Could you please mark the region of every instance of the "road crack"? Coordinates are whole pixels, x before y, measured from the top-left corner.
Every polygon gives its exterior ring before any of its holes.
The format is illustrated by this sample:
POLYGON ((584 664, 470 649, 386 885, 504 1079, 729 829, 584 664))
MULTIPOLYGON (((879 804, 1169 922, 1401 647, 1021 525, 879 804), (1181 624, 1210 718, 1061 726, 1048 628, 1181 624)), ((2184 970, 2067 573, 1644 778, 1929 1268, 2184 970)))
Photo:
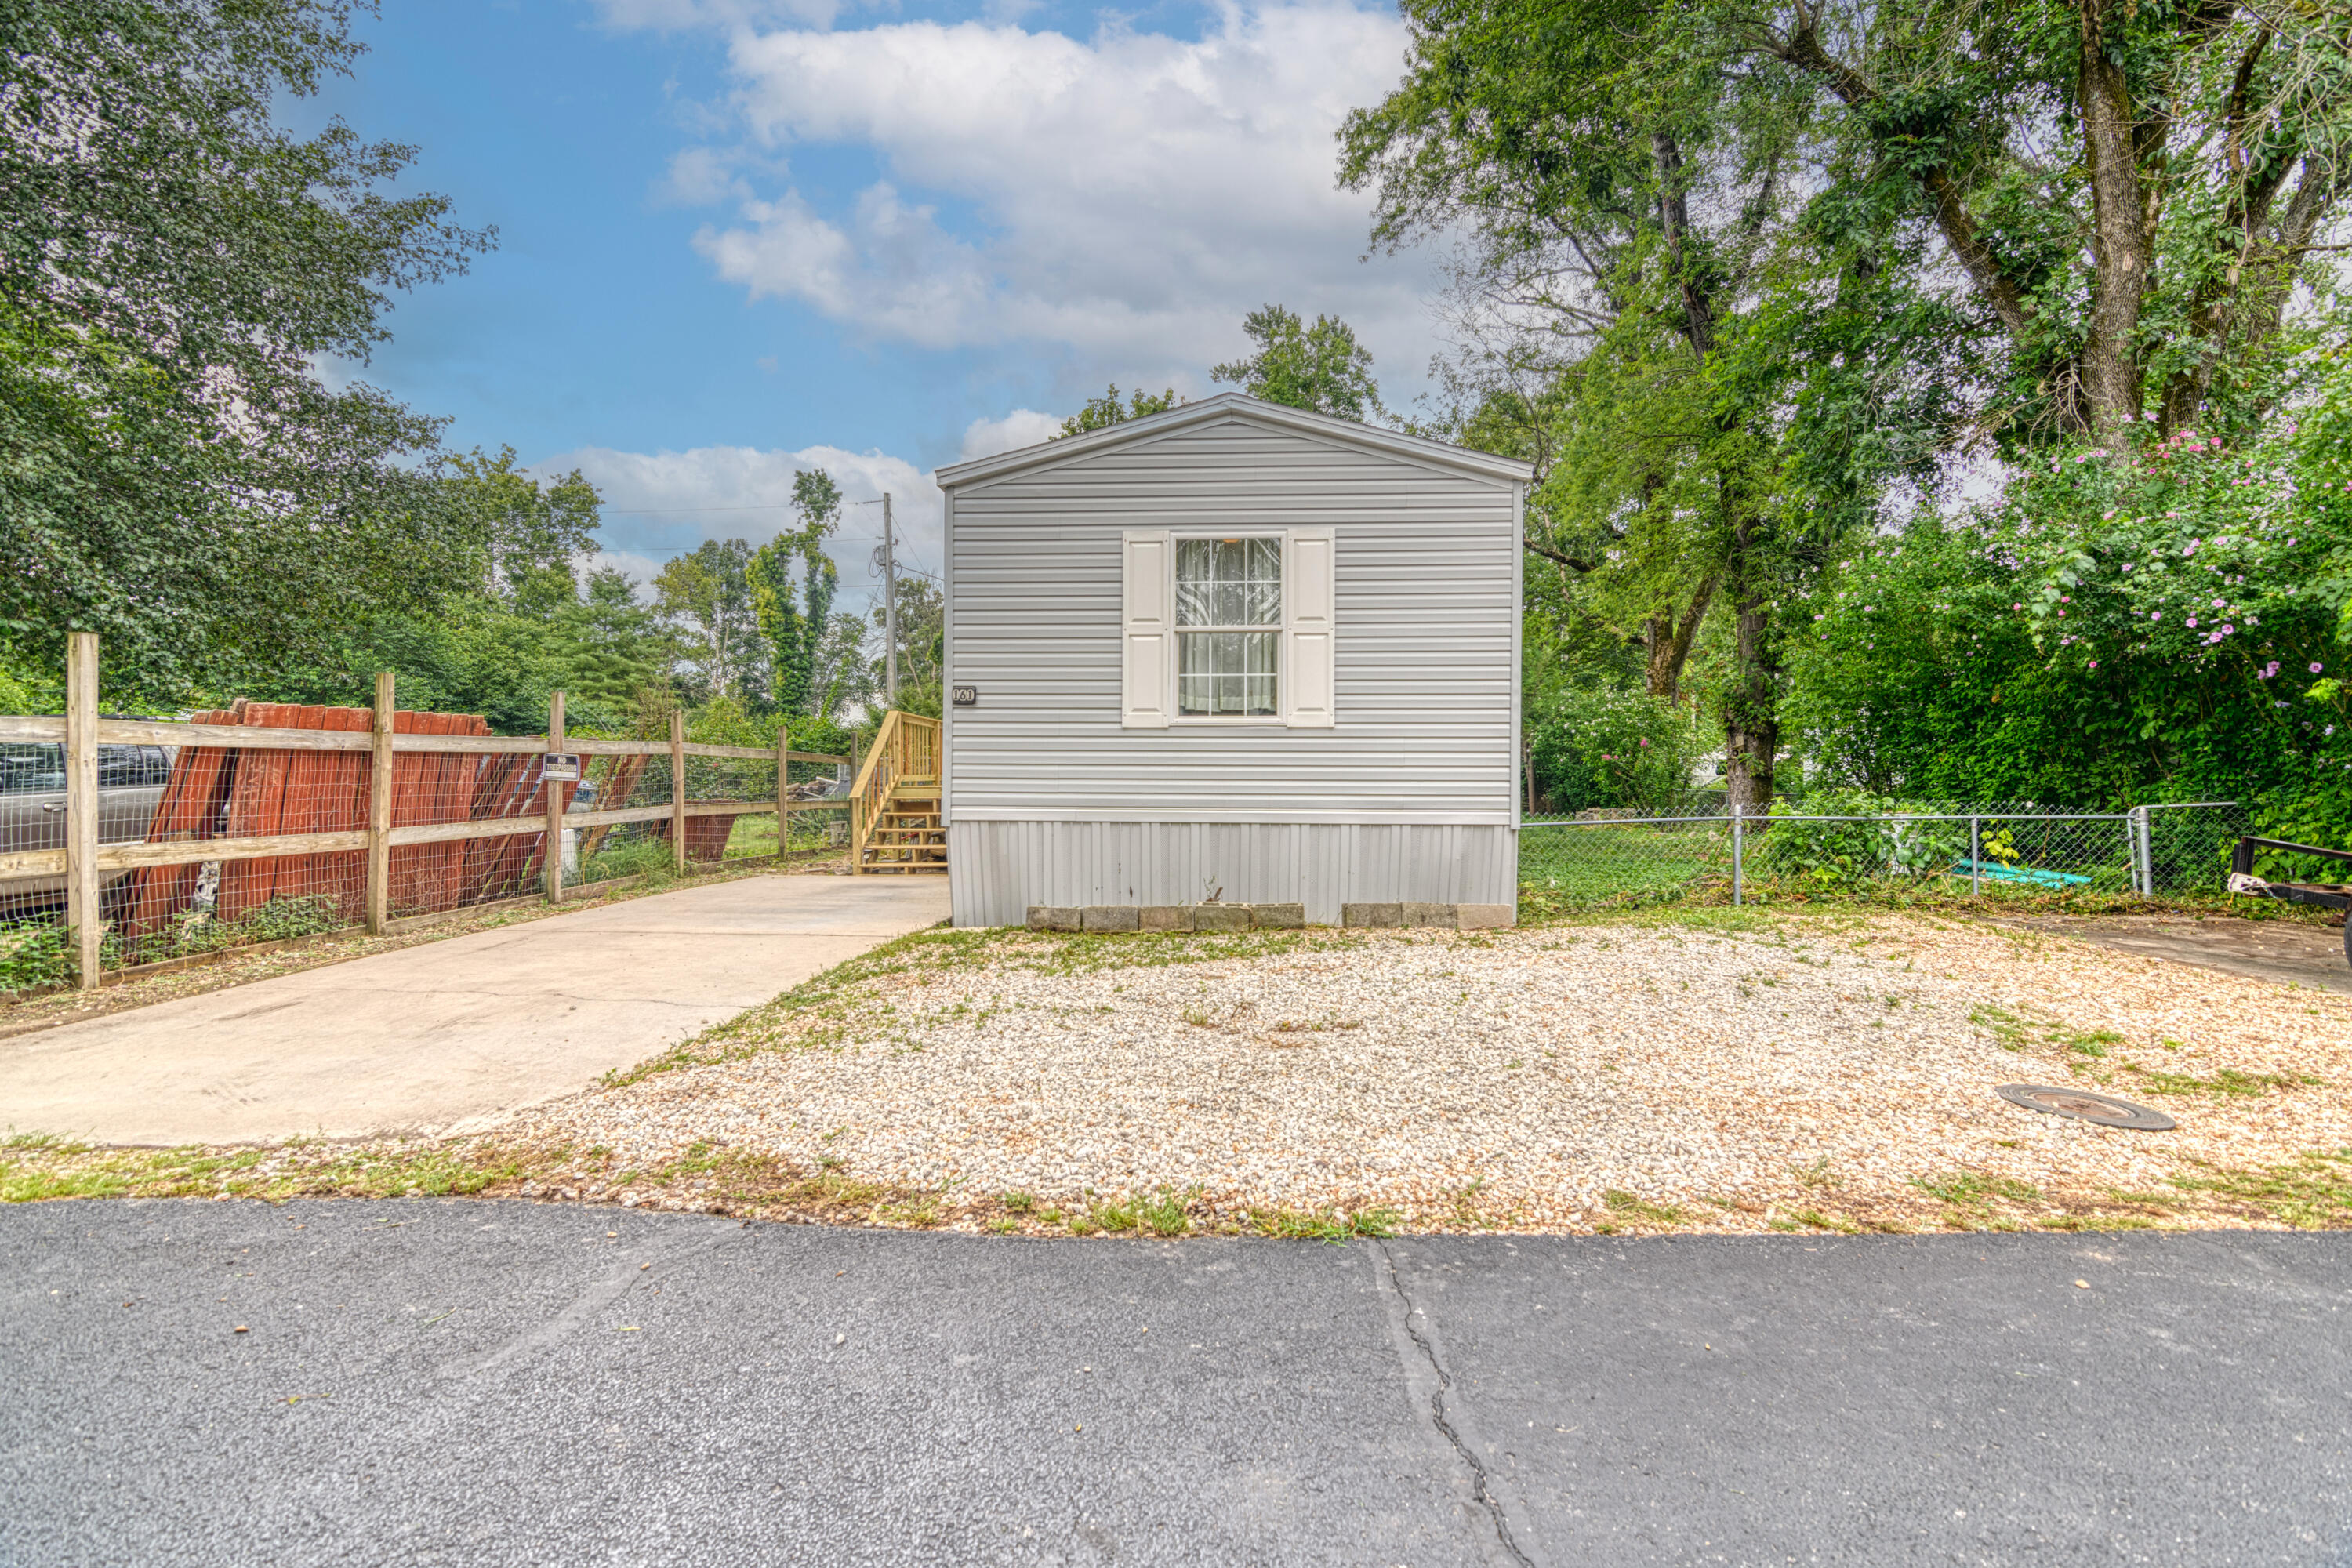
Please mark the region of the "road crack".
POLYGON ((1408 1337, 1420 1352, 1436 1381, 1428 1403, 1431 1424, 1458 1455, 1471 1473, 1474 1497, 1486 1510, 1500 1545, 1521 1568, 1534 1568, 1534 1560, 1515 1542, 1502 1503, 1492 1486, 1486 1467, 1447 1415, 1447 1396, 1453 1382, 1431 1339, 1415 1321, 1417 1310, 1403 1284, 1386 1242, 1374 1237, 1370 1243, 1379 1253, 1388 1286, 1403 1309, 1403 1327, 1408 1337))

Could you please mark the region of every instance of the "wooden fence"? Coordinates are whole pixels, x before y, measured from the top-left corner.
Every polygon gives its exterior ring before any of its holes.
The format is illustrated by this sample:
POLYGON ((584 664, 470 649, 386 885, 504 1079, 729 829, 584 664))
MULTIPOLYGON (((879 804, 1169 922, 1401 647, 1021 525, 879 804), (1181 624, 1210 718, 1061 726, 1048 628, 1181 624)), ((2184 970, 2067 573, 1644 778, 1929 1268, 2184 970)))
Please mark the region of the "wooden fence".
POLYGON ((549 732, 530 737, 430 731, 416 721, 465 718, 397 710, 394 675, 378 674, 373 710, 245 709, 241 723, 215 712, 186 722, 100 718, 97 637, 75 633, 69 640, 66 712, 62 717, 0 716, 0 742, 62 744, 66 801, 64 847, 0 853, 0 891, 10 879, 63 877, 83 989, 99 984, 104 919, 100 890, 110 873, 190 879, 203 863, 252 865, 342 856, 364 863, 364 924, 374 934, 388 929, 402 865, 396 851, 435 847, 536 835, 531 846, 509 846, 479 879, 506 886, 534 872, 547 900, 565 896, 562 833, 645 822, 665 824, 676 869, 687 869, 691 823, 698 818, 775 813, 781 855, 790 813, 848 809, 847 798, 793 799, 788 776, 791 763, 847 764, 838 755, 790 751, 782 726, 773 749, 688 742, 682 713, 673 712, 666 742, 568 737, 562 693, 552 698, 549 732), (283 798, 314 800, 341 788, 357 795, 364 770, 365 825, 315 831, 239 833, 236 809, 197 826, 205 810, 205 764, 232 752, 268 756, 264 775, 280 769, 306 782, 278 786, 283 798), (98 749, 122 743, 182 749, 143 842, 101 843, 98 749), (653 757, 668 762, 671 797, 666 804, 570 812, 571 781, 545 777, 547 755, 642 760, 614 764, 634 783, 653 757), (502 767, 479 769, 465 784, 463 820, 418 820, 402 806, 434 758, 469 754, 509 758, 502 767), (774 762, 774 799, 688 799, 687 778, 689 757, 774 762), (301 728, 251 721, 278 713, 319 720, 301 728), (226 826, 221 837, 202 836, 215 820, 226 826))

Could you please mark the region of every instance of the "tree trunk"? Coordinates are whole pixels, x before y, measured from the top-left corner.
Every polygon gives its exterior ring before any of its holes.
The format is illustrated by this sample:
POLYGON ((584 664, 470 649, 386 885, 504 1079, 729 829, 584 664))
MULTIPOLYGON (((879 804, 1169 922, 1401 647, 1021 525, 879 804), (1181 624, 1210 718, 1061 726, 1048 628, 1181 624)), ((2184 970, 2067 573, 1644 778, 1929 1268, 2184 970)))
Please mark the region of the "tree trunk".
POLYGON ((1694 643, 1696 631, 1705 617, 1719 579, 1712 574, 1701 583, 1678 626, 1672 605, 1643 622, 1643 633, 1646 653, 1646 681, 1649 696, 1671 701, 1678 699, 1679 677, 1694 643))
POLYGON ((1729 804, 1759 816, 1769 812, 1780 731, 1777 710, 1777 651, 1772 640, 1770 583, 1759 570, 1761 523, 1751 516, 1743 516, 1735 523, 1731 578, 1736 633, 1736 672, 1725 706, 1727 791, 1729 804))
POLYGON ((2080 0, 2081 26, 2078 100, 2094 211, 2096 272, 2081 363, 2084 396, 2096 434, 2111 438, 2139 419, 2141 394, 2136 337, 2152 262, 2148 216, 2139 177, 2130 89, 2124 67, 2109 54, 2106 21, 2118 0, 2080 0))

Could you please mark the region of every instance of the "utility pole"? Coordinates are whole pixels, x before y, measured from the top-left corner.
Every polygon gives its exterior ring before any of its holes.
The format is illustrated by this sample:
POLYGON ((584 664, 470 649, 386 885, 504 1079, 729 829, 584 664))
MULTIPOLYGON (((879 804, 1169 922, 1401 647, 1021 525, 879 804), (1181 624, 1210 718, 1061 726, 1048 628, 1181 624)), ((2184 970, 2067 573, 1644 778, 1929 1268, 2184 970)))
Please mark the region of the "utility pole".
POLYGON ((884 507, 883 570, 886 603, 886 707, 896 708, 898 683, 898 638, 892 506, 890 494, 886 491, 882 499, 884 507))

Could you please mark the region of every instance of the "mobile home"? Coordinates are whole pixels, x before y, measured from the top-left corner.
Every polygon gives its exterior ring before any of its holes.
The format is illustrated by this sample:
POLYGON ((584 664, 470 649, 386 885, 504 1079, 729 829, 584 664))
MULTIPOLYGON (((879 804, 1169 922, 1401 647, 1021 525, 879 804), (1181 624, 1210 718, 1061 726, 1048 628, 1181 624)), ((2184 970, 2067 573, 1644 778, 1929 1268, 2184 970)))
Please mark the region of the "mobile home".
POLYGON ((1063 923, 1166 924, 1172 910, 1293 907, 1308 922, 1506 924, 1516 899, 1520 531, 1528 464, 1229 394, 1124 424, 947 468, 937 476, 946 496, 947 686, 940 802, 955 924, 1063 923))

